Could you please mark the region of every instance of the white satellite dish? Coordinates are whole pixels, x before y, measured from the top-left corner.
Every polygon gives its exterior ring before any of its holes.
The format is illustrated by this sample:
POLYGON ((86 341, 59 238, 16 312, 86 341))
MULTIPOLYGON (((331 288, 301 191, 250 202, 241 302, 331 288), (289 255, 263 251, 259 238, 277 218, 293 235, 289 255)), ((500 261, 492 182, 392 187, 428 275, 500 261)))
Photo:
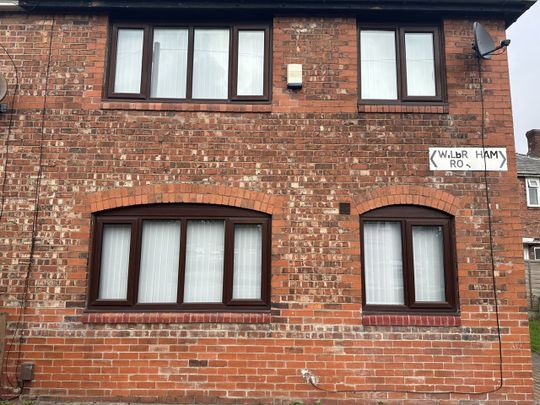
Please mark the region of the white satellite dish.
POLYGON ((492 54, 497 51, 510 45, 511 40, 507 39, 501 41, 500 45, 496 46, 491 36, 487 30, 478 22, 474 22, 473 26, 474 34, 474 43, 473 48, 476 52, 476 57, 484 59, 491 59, 492 54))

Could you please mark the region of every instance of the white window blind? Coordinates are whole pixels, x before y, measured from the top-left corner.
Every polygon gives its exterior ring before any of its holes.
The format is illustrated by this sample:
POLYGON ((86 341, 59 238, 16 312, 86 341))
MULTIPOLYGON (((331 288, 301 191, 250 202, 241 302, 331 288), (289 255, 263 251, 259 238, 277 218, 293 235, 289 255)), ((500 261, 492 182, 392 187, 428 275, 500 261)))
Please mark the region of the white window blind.
POLYGON ((229 30, 225 29, 195 29, 194 36, 193 79, 192 97, 195 99, 228 99, 229 54, 229 30))
POLYGON ((156 28, 154 31, 154 37, 152 67, 151 92, 151 97, 158 98, 186 98, 187 69, 188 45, 188 29, 156 28))
POLYGON ((405 33, 405 40, 406 65, 407 81, 407 96, 436 96, 435 66, 433 33, 405 33))
POLYGON ((396 42, 395 33, 392 31, 363 30, 360 32, 361 94, 362 99, 370 99, 393 100, 397 99, 397 75, 396 52, 396 42))
POLYGON ((118 29, 117 46, 114 93, 120 93, 137 94, 141 92, 142 61, 143 55, 144 29, 118 29))
POLYGON ((234 246, 234 266, 233 289, 233 299, 261 299, 261 293, 262 257, 262 226, 255 224, 235 225, 234 246))
POLYGON ((404 303, 402 248, 401 224, 397 222, 368 222, 364 223, 364 252, 366 304, 397 305, 404 303))
POLYGON ((179 264, 180 236, 180 221, 143 221, 138 299, 139 303, 173 303, 177 301, 178 272, 179 264))
POLYGON ((99 285, 99 299, 108 300, 123 300, 127 299, 128 274, 129 266, 129 259, 131 235, 131 225, 127 224, 105 224, 103 227, 100 280, 99 285))
POLYGON ((237 86, 237 95, 241 96, 250 95, 254 96, 263 95, 264 73, 264 53, 265 31, 239 31, 238 36, 238 63, 237 86))
POLYGON ((224 245, 225 227, 223 221, 211 220, 189 220, 187 226, 186 255, 185 271, 184 294, 184 302, 189 303, 210 303, 221 302, 223 293, 224 255, 224 245))
POLYGON ((443 231, 442 227, 436 226, 412 226, 413 250, 414 271, 415 289, 415 298, 417 302, 446 302, 445 292, 444 265, 443 231))

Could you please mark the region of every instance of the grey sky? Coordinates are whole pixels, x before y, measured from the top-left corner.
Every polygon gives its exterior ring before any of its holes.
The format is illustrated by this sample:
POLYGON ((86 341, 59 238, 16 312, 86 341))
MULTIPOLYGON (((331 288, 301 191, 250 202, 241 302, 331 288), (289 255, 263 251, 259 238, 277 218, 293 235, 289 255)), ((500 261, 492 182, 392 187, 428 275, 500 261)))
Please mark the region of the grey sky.
POLYGON ((515 22, 507 31, 507 37, 512 40, 511 44, 508 49, 513 110, 514 126, 514 134, 517 152, 527 153, 527 144, 525 134, 529 129, 540 128, 540 1, 534 5, 515 22))

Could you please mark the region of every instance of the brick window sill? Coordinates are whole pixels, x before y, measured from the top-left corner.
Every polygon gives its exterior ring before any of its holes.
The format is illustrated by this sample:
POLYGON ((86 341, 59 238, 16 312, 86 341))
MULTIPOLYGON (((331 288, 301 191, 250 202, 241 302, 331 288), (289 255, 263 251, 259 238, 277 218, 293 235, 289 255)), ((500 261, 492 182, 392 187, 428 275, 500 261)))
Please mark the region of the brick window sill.
POLYGON ((444 104, 437 104, 423 105, 379 104, 358 104, 358 111, 361 113, 407 113, 440 114, 446 114, 450 111, 448 105, 444 104))
POLYGON ((88 313, 83 315, 80 320, 83 324, 169 324, 192 323, 223 323, 246 324, 267 324, 271 322, 271 315, 268 311, 264 313, 88 313))
POLYGON ((452 327, 456 327, 461 325, 461 320, 460 316, 454 315, 418 315, 396 314, 364 314, 362 317, 362 325, 367 326, 424 326, 429 327, 433 326, 452 327))
POLYGON ((272 111, 272 104, 245 104, 223 103, 179 103, 157 102, 116 101, 102 101, 99 106, 103 110, 119 110, 142 111, 156 111, 201 112, 228 112, 251 113, 268 113, 272 111))

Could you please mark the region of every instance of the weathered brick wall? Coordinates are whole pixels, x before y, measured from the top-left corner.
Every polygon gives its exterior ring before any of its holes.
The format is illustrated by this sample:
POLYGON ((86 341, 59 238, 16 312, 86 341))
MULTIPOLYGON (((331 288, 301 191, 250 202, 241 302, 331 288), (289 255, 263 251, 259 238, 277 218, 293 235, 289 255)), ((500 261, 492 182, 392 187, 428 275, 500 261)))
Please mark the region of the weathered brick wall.
MULTIPOLYGON (((478 65, 471 52, 472 21, 456 20, 444 22, 449 107, 365 107, 358 113, 356 25, 354 18, 275 18, 273 32, 273 100, 271 105, 153 104, 102 101, 108 22, 105 16, 57 16, 53 29, 51 62, 42 142, 41 111, 44 100, 51 16, 3 15, 0 21, 0 41, 12 55, 19 70, 20 92, 15 101, 14 127, 9 138, 3 135, 1 157, 8 162, 5 208, 0 224, 1 306, 10 316, 11 331, 19 314, 30 248, 39 148, 43 145, 43 168, 35 260, 31 274, 20 359, 36 364, 35 380, 24 389, 25 396, 58 401, 85 400, 246 403, 278 403, 293 400, 354 403, 401 400, 449 403, 468 400, 532 403, 532 392, 520 221, 515 159, 510 159, 508 172, 489 174, 493 214, 494 245, 503 352, 504 385, 500 390, 497 330, 492 287, 487 213, 482 172, 429 172, 428 146, 480 145, 480 102, 478 65), (102 209, 161 201, 216 203, 251 208, 272 214, 272 310, 270 314, 85 314, 91 213, 102 209), (373 208, 396 203, 422 204, 442 209, 455 216, 460 316, 362 316, 359 215, 373 208), (310 368, 327 389, 374 390, 378 393, 330 394, 316 391, 300 378, 299 369, 310 368), (287 63, 304 63, 304 88, 300 91, 286 90, 285 67, 287 63), (457 391, 461 394, 409 394, 384 390, 457 391), (351 202, 352 215, 338 215, 339 202, 351 202)), ((484 64, 487 146, 507 146, 509 157, 514 153, 508 74, 504 55, 484 64)), ((19 340, 9 349, 8 374, 12 379, 19 340)), ((0 64, 13 89, 14 73, 4 53, 0 64)), ((494 21, 487 24, 500 38, 504 31, 503 23, 494 21)), ((3 134, 7 133, 8 115, 0 116, 3 134)))
POLYGON ((525 181, 525 177, 519 177, 519 188, 521 208, 520 210, 523 226, 523 230, 522 237, 531 238, 540 238, 540 208, 536 207, 528 207, 527 204, 526 186, 525 181))

